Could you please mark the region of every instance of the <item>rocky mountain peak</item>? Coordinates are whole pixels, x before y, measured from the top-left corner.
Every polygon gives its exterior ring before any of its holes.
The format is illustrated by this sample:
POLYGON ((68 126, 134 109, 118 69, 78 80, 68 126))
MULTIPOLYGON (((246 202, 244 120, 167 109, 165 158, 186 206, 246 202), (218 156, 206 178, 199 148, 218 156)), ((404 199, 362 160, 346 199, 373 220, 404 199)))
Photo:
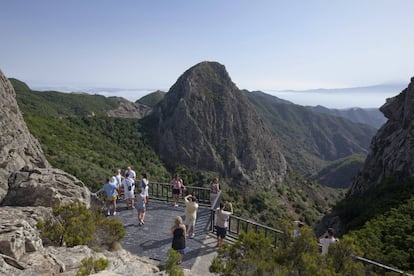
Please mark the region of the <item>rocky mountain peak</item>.
POLYGON ((369 154, 362 170, 358 175, 351 186, 349 193, 354 194, 362 193, 371 187, 375 186, 388 177, 395 177, 402 180, 414 176, 414 160, 412 157, 414 154, 414 76, 408 87, 395 97, 387 99, 386 103, 379 109, 388 120, 378 131, 372 140, 369 154))
POLYGON ((216 62, 201 62, 183 73, 165 96, 155 113, 158 123, 158 150, 161 158, 168 163, 173 164, 177 162, 190 166, 221 173, 239 183, 264 183, 261 185, 270 185, 283 178, 286 172, 286 162, 275 140, 247 99, 231 80, 224 66, 216 62))

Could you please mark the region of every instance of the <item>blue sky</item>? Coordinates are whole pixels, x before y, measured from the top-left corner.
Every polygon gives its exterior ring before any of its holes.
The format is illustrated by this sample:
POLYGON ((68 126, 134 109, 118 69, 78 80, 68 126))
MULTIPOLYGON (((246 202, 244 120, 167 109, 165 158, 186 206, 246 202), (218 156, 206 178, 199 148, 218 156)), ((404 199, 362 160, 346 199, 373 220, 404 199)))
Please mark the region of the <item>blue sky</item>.
POLYGON ((40 0, 0 0, 0 20, 2 41, 0 45, 0 69, 9 77, 15 77, 26 82, 31 86, 132 88, 145 90, 158 89, 168 90, 185 70, 201 61, 217 61, 225 65, 233 81, 241 89, 269 91, 273 90, 354 87, 386 83, 408 83, 413 74, 414 40, 412 29, 414 25, 414 1, 404 0, 314 1, 310 0, 296 1, 258 1, 214 0, 210 1, 182 0, 115 1, 103 0, 72 1, 40 0))

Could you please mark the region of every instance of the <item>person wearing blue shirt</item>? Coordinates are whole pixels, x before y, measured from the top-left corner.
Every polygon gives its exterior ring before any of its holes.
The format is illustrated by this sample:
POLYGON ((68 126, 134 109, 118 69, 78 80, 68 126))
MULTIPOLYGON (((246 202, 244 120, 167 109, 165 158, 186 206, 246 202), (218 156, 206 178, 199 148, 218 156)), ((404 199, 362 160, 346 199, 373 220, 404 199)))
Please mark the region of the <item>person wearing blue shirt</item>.
POLYGON ((107 181, 103 186, 103 190, 105 191, 106 195, 107 215, 110 216, 110 207, 112 203, 113 209, 113 215, 116 215, 116 201, 118 192, 117 190, 117 186, 116 182, 112 182, 110 177, 108 177, 106 181, 107 181))

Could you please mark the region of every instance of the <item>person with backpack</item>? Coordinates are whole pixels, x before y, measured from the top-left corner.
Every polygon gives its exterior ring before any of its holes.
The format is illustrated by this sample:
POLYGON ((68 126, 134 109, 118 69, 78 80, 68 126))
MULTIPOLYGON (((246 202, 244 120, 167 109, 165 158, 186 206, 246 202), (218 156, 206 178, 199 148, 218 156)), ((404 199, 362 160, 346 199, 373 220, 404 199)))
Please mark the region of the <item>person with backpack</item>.
POLYGON ((128 171, 125 175, 125 178, 123 179, 124 189, 124 196, 126 204, 127 209, 131 208, 135 208, 134 203, 134 197, 135 199, 134 190, 135 188, 134 181, 130 176, 129 172, 128 171))

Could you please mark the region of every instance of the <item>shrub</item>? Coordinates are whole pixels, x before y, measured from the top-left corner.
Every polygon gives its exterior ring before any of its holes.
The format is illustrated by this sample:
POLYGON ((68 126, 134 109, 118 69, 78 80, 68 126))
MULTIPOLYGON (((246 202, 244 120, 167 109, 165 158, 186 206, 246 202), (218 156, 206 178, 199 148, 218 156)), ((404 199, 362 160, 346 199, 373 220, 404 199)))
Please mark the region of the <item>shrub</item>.
POLYGON ((122 224, 118 219, 112 218, 106 219, 100 212, 87 209, 85 205, 72 204, 70 205, 53 207, 53 212, 54 218, 50 220, 37 222, 37 226, 40 231, 40 235, 44 243, 59 246, 65 245, 70 247, 78 245, 90 245, 94 243, 94 245, 111 244, 112 242, 121 240, 125 235, 125 231, 122 224))
POLYGON ((100 213, 96 213, 96 224, 97 226, 94 237, 95 237, 95 243, 101 245, 101 244, 110 245, 115 242, 119 241, 124 237, 126 233, 124 227, 122 223, 119 219, 115 218, 106 218, 100 213))
POLYGON ((85 258, 81 260, 81 265, 76 275, 77 276, 82 276, 89 275, 92 273, 96 273, 103 270, 107 269, 109 263, 108 259, 102 258, 100 258, 96 260, 93 259, 93 257, 88 257, 90 258, 85 258))
POLYGON ((166 273, 167 271, 168 275, 175 276, 183 276, 184 274, 183 270, 182 270, 181 266, 177 265, 177 263, 181 258, 180 253, 176 252, 174 249, 170 248, 168 252, 168 258, 166 264, 166 273))
POLYGON ((95 231, 96 227, 93 220, 93 214, 84 205, 73 204, 65 206, 55 206, 53 209, 54 220, 42 221, 37 224, 38 229, 40 230, 41 238, 49 242, 54 245, 61 246, 65 244, 70 247, 78 245, 88 244, 94 240, 93 234, 95 231))

